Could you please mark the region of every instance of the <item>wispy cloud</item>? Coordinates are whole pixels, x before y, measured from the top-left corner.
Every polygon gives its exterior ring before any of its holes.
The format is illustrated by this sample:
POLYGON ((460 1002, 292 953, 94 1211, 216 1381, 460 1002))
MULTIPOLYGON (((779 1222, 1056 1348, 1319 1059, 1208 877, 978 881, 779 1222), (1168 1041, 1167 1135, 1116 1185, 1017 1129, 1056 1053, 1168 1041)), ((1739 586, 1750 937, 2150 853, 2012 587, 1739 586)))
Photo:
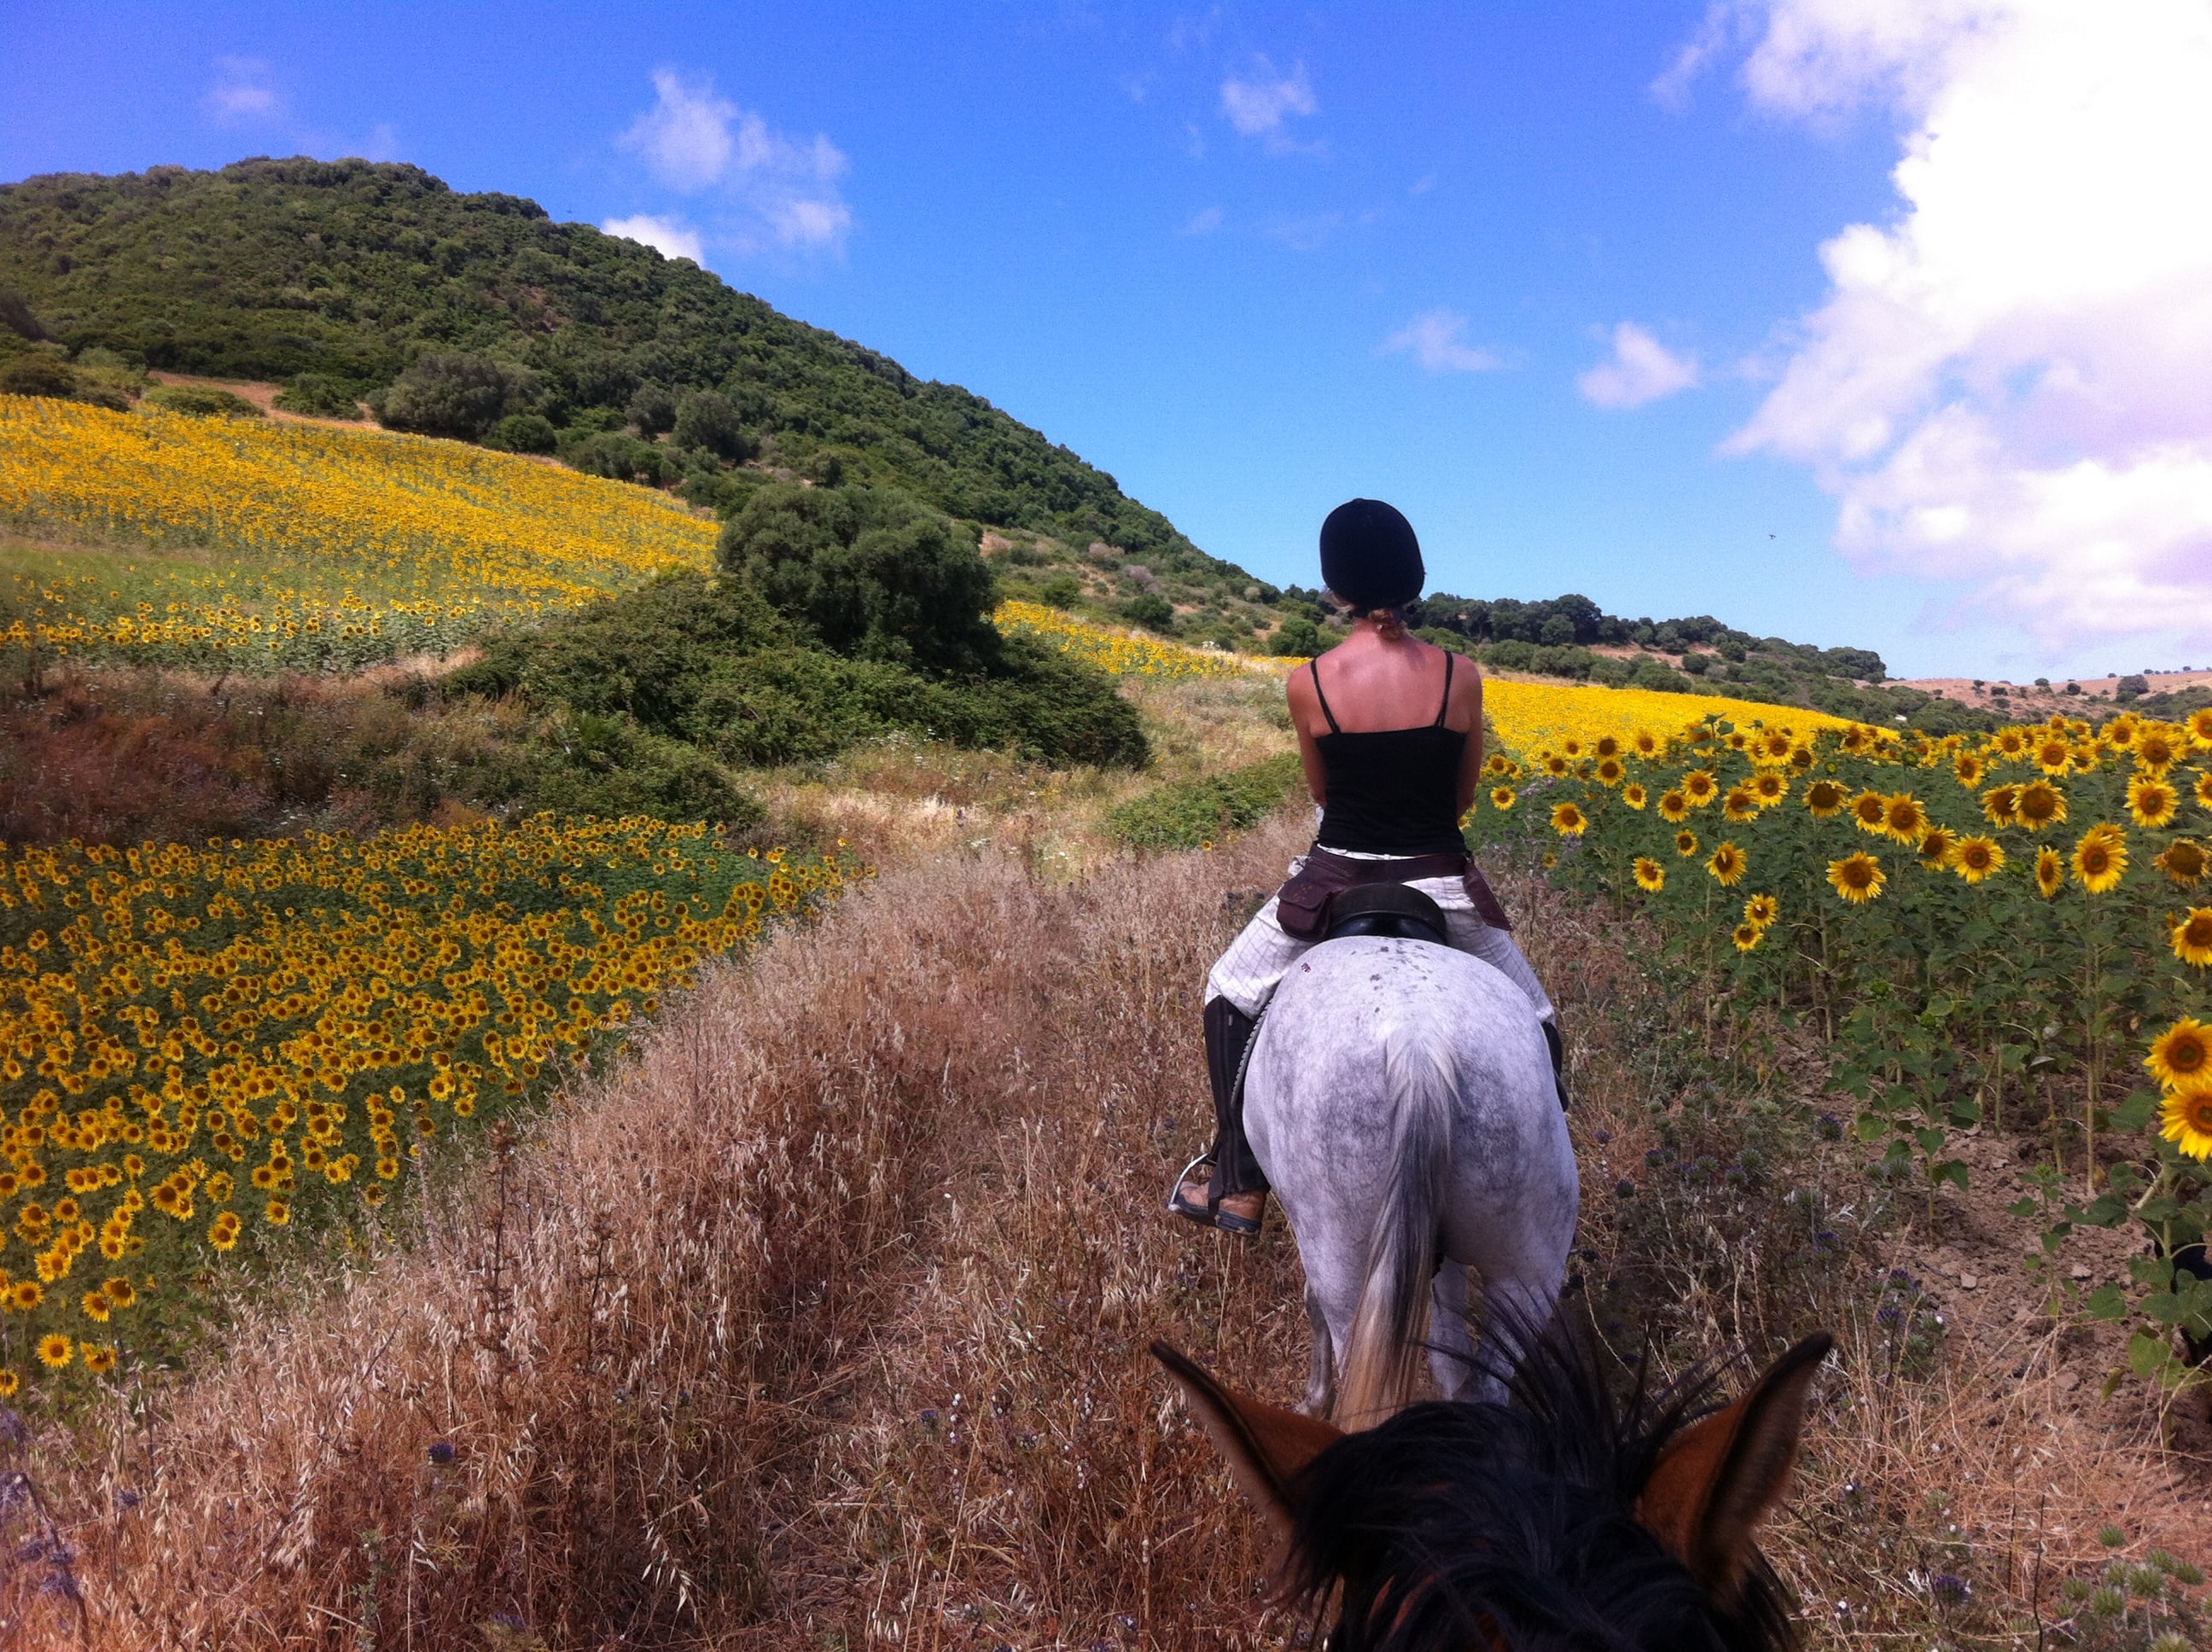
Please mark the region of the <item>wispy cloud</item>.
POLYGON ((1694 357, 1671 353, 1646 329, 1624 320, 1613 330, 1611 357, 1579 374, 1576 385, 1585 399, 1598 406, 1611 409, 1632 409, 1697 386, 1700 374, 1694 357))
POLYGON ((734 215, 726 228, 726 237, 745 252, 769 245, 796 252, 841 251, 854 221, 838 184, 850 163, 825 135, 796 140, 770 128, 761 116, 717 95, 710 79, 688 80, 672 69, 653 75, 656 100, 617 141, 617 146, 639 155, 657 181, 683 195, 715 195, 734 215))
POLYGON ((1417 314, 1406 326, 1387 338, 1382 347, 1382 354, 1408 354, 1422 368, 1432 374, 1492 371, 1504 366, 1500 357, 1465 342, 1468 318, 1443 307, 1417 314))
POLYGON ((1203 235, 1211 234, 1220 228, 1224 221, 1224 215, 1222 208, 1217 205, 1208 207, 1194 214, 1183 226, 1182 233, 1188 235, 1203 235))
POLYGON ((641 214, 608 220, 602 227, 606 233, 653 247, 671 258, 686 258, 705 268, 702 239, 696 230, 678 219, 641 214))
POLYGON ((1259 139, 1270 155, 1316 151, 1319 145, 1298 143, 1291 135, 1286 124, 1292 117, 1311 117, 1318 112, 1319 106, 1303 63, 1295 64, 1287 74, 1279 72, 1265 56, 1256 58, 1247 76, 1230 76, 1220 88, 1221 110, 1233 128, 1243 137, 1259 139))
POLYGON ((284 113, 283 99, 276 88, 270 64, 262 59, 222 56, 213 60, 214 76, 203 100, 205 110, 218 125, 228 126, 249 125, 275 120, 284 113))

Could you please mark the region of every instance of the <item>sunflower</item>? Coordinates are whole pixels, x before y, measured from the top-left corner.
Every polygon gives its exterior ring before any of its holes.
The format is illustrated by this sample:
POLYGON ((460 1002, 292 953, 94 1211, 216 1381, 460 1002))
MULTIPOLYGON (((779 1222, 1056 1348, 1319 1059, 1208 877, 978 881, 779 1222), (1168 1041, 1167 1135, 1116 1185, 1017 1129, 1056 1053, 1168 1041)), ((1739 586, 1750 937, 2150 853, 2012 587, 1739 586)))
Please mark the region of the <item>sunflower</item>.
POLYGON ((266 1219, 273 1225, 284 1225, 289 1223, 290 1212, 289 1202, 283 1198, 272 1197, 267 1202, 265 1212, 266 1219))
POLYGON ((1631 744, 1638 756, 1648 758, 1657 756, 1663 748, 1663 742, 1656 733, 1648 729, 1638 729, 1631 738, 1631 744))
POLYGON ((1751 782, 1751 788, 1763 807, 1778 804, 1788 797, 1789 781, 1782 773, 1770 770, 1757 774, 1751 782))
POLYGON ((1886 879, 1877 859, 1863 852, 1857 852, 1829 864, 1828 879, 1840 896, 1854 903, 1863 904, 1879 896, 1886 879))
POLYGON ((1513 787, 1501 785, 1494 788, 1491 794, 1493 805, 1500 811, 1510 811, 1515 806, 1517 798, 1513 787))
POLYGON ((1997 750, 2008 758, 2017 758, 2025 752, 2027 745, 2027 736, 2023 731, 2015 727, 2007 727, 1998 732, 1995 742, 1997 750))
POLYGON ((1494 777, 1503 779, 1513 777, 1516 767, 1512 759, 1503 753, 1494 753, 1486 760, 1486 771, 1494 777))
POLYGON ((1563 742, 1563 750, 1569 757, 1579 756, 1583 750, 1583 744, 1578 737, 1568 737, 1563 742))
POLYGON ((1676 834, 1674 844, 1679 854, 1685 857, 1695 856, 1699 846, 1698 839, 1693 832, 1686 829, 1676 834))
POLYGON ((1650 796, 1645 787, 1639 782, 1631 782, 1623 789, 1623 801, 1631 808, 1640 811, 1646 807, 1650 796))
POLYGON ((1764 929, 1771 926, 1779 917, 1778 900, 1771 894, 1761 893, 1752 897, 1745 903, 1744 920, 1764 929))
POLYGON ((2140 771, 2153 778, 2162 777, 2182 754, 2173 735, 2162 726, 2154 724, 2144 726, 2137 734, 2134 744, 2136 762, 2140 771))
POLYGON ((1658 806, 1663 818, 1673 823, 1679 823, 1686 818, 1689 810, 1687 800, 1680 790, 1669 790, 1662 795, 1658 806))
POLYGON ((1929 829, 1929 818, 1923 807, 1911 794, 1900 793, 1885 799, 1882 830, 1893 840, 1909 847, 1917 846, 1929 829))
POLYGON ((1604 756, 1598 760, 1595 771, 1596 779, 1602 784, 1609 787, 1620 785, 1626 778, 1626 768, 1620 758, 1614 756, 1604 756))
POLYGON ((2033 756, 2035 762, 2043 774, 2054 778, 2067 774, 2072 764, 2073 752, 2070 744, 2062 738, 2047 737, 2037 743, 2033 756))
POLYGON ((2212 809, 2212 772, 2198 776, 2195 789, 2197 799, 2199 805, 2208 809, 2212 809))
POLYGON ((2189 839, 2178 839, 2154 860, 2154 864, 2174 883, 2183 888, 2193 888, 2203 879, 2212 859, 2202 847, 2189 839))
POLYGON ((235 1212, 225 1211, 218 1215, 210 1229, 208 1236, 210 1243, 219 1250, 228 1251, 234 1248, 238 1242, 242 1226, 241 1219, 235 1212))
POLYGON ((2068 817, 2067 804, 2063 794, 2048 781, 2039 780, 2029 783, 2020 789, 2014 810, 2018 823, 2032 830, 2039 830, 2048 825, 2064 823, 2068 817))
POLYGON ((74 1345, 68 1336, 58 1333, 48 1333, 37 1343, 37 1356, 49 1369, 58 1370, 70 1364, 74 1353, 74 1345))
POLYGON ((116 1309, 128 1309, 136 1303, 136 1289, 126 1277, 117 1276, 106 1280, 101 1286, 103 1293, 116 1309))
POLYGON ((1731 933, 1734 944, 1740 952, 1748 953, 1756 950, 1762 941, 1765 932, 1758 926, 1746 922, 1737 926, 1731 933))
POLYGON ((2212 1029, 2193 1017, 2182 1017, 2154 1041, 2143 1063, 2168 1090, 2185 1089, 2212 1075, 2212 1029))
POLYGON ((1885 834, 1887 812, 1887 799, 1879 793, 1868 789, 1851 801, 1852 814, 1861 829, 1871 834, 1881 835, 1885 834))
POLYGON ((2085 834, 2077 844, 2073 858, 2074 872, 2087 891, 2093 894, 2106 894, 2118 885, 2129 861, 2124 838, 2117 827, 2102 824, 2085 834))
POLYGON ((2064 858, 2055 849, 2045 846, 2038 854, 2035 876, 2039 890, 2046 899, 2054 898, 2063 889, 2066 875, 2064 858))
POLYGON ((2202 1161, 2212 1157, 2212 1087, 2193 1087, 2170 1094, 2165 1100, 2161 1113, 2164 1139, 2175 1143, 2182 1152, 2202 1161))
POLYGON ((113 1306, 102 1290, 95 1289, 86 1293, 82 1299, 81 1307, 87 1316, 99 1322, 106 1322, 110 1318, 113 1306))
POLYGON ((1680 787, 1692 807, 1703 808, 1714 801, 1718 793, 1717 781, 1710 771, 1697 769, 1685 774, 1680 787))
POLYGON ((12 1398, 20 1390, 21 1376, 11 1368, 0 1368, 0 1399, 12 1398))
POLYGON ((1546 752, 1540 758, 1541 765, 1548 774, 1554 778, 1563 778, 1568 774, 1571 766, 1570 761, 1565 756, 1554 752, 1546 752))
POLYGON ((1756 819, 1762 807, 1757 796, 1748 787, 1740 785, 1729 789, 1723 800, 1723 813, 1731 822, 1742 823, 1756 819))
POLYGON ((9 1289, 7 1294, 9 1305, 16 1310, 27 1312, 37 1308, 42 1303, 44 1295, 43 1286, 37 1282, 27 1280, 16 1281, 9 1289))
POLYGON ((1954 765, 1954 772, 1958 783, 1962 787, 1970 790, 1978 786, 1987 771, 1986 765, 1979 756, 1972 753, 1961 752, 1956 756, 1954 765))
POLYGON ((1634 878, 1638 885, 1647 891, 1656 893, 1663 890, 1666 879, 1666 870, 1663 865, 1647 856, 1638 856, 1634 862, 1634 878))
POLYGON ((1724 886, 1730 887, 1740 882, 1747 869, 1747 856, 1733 841, 1724 841, 1718 846, 1707 864, 1706 870, 1724 886))
POLYGON ((1978 835, 1962 838, 1958 841, 1950 865, 1970 884, 1979 883, 2002 868, 2005 863, 2004 853, 1995 840, 1987 836, 1978 835))
POLYGON ((1932 871, 1942 870, 1952 865, 1960 841, 1955 834, 1942 826, 1932 826, 1922 835, 1917 845, 1917 853, 1924 866, 1932 871))
POLYGON ((2179 799, 2175 787, 2167 781, 2139 774, 2129 780, 2127 799, 2132 817, 2139 826, 2157 829, 2171 823, 2178 811, 2179 799))
POLYGON ((1823 779, 1813 781, 1808 787, 1805 801, 1809 811, 1817 818, 1831 818, 1841 811, 1846 800, 1844 787, 1832 780, 1823 779))
POLYGON ((2174 921, 2172 932, 2172 944, 2174 954, 2180 960, 2198 968, 2212 967, 2212 908, 2194 908, 2184 917, 2174 921))
POLYGON ((1553 809, 1551 820, 1552 828, 1561 835, 1580 835, 1588 829, 1588 818, 1576 804, 1563 801, 1553 809))
POLYGON ((1984 817, 1992 824, 2001 826, 2019 823, 2018 806, 2021 787, 2012 784, 2003 784, 1984 793, 1981 801, 1984 817))

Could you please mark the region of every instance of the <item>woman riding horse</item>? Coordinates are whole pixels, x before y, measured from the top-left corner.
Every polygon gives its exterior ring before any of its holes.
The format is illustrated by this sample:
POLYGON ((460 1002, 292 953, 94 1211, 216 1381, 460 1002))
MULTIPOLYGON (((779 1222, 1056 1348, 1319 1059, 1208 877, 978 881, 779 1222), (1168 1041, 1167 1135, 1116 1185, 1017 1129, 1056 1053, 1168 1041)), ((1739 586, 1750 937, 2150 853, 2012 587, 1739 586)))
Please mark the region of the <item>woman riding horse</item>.
POLYGON ((1314 847, 1289 867, 1291 877, 1215 963, 1207 981, 1203 1026, 1218 1132, 1212 1149, 1181 1178, 1168 1208, 1188 1219, 1248 1236, 1258 1233, 1269 1185, 1246 1140, 1240 1074, 1258 1016, 1299 955, 1324 938, 1328 901, 1338 890, 1368 883, 1402 883, 1431 897, 1445 912, 1450 945, 1492 964, 1526 993, 1542 1023, 1556 1069, 1562 1060, 1554 1007, 1511 935, 1506 916, 1468 857, 1457 822, 1474 799, 1483 762, 1481 681, 1474 664, 1408 635, 1407 606, 1419 596, 1426 575, 1416 534, 1402 513, 1382 501, 1353 499, 1331 512, 1320 531, 1321 573, 1332 598, 1354 618, 1349 639, 1290 677, 1286 692, 1310 791, 1321 812, 1314 847))

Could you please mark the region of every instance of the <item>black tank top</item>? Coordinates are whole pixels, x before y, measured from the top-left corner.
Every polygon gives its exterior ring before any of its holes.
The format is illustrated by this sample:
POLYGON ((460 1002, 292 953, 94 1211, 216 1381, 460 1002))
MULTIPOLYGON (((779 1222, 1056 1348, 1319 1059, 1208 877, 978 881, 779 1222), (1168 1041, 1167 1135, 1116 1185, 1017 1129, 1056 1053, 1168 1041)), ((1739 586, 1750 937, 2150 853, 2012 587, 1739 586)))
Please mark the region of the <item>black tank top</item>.
POLYGON ((1322 847, 1379 854, 1409 856, 1465 851, 1457 820, 1457 787, 1467 735, 1445 726, 1455 656, 1447 651, 1443 696, 1435 720, 1430 726, 1364 732, 1348 732, 1340 729, 1321 688, 1316 661, 1310 666, 1316 693, 1331 731, 1315 741, 1324 767, 1327 800, 1316 841, 1322 847))

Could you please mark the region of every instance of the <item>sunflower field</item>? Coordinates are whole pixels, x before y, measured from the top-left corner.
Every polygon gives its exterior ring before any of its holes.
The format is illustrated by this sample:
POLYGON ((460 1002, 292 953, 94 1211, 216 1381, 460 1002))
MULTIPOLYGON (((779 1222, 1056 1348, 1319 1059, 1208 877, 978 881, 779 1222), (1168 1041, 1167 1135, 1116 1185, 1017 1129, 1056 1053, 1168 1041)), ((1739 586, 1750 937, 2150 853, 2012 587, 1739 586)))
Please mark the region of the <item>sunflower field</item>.
POLYGON ((1557 876, 1637 908, 1658 928, 1671 963, 1705 982, 1707 1029, 1750 1037, 1764 1017, 1809 1026, 1829 1042, 1831 1081, 1880 1181, 1925 1190, 1968 1184, 1968 1166, 1948 1150, 1954 1131, 1980 1123, 2047 1139, 2015 1216, 2039 1224, 2031 1266, 2050 1282, 2052 1299, 2110 1320, 2147 1316, 2130 1353, 2138 1374, 2179 1380, 2169 1329, 2212 1339, 2212 1287, 2186 1266, 2212 1223, 2212 709, 2176 725, 2120 714, 2099 728, 2071 719, 1943 738, 1859 726, 1705 720, 1672 737, 1645 730, 1568 736, 1492 757, 1487 790, 1468 820, 1472 843, 1540 841, 1557 876), (2151 1243, 2123 1278, 2077 1285, 2053 1261, 2081 1225, 2142 1227, 2151 1243))
POLYGON ((451 440, 244 420, 196 418, 151 409, 124 413, 57 399, 0 395, 0 522, 31 537, 78 537, 99 545, 9 551, 12 588, 0 609, 0 641, 57 656, 173 665, 321 669, 451 649, 490 623, 552 612, 672 571, 710 568, 718 526, 655 491, 451 440))
POLYGON ((1042 604, 1009 599, 994 611, 994 622, 1003 633, 1027 633, 1112 675, 1172 678, 1236 676, 1248 665, 1239 655, 1215 649, 1205 649, 1127 635, 1106 627, 1079 621, 1042 604))
POLYGON ((0 850, 0 1394, 171 1361, 191 1340, 224 1270, 272 1258, 291 1233, 368 1223, 431 1156, 558 1077, 620 1046, 624 1029, 778 918, 803 915, 835 899, 861 870, 834 853, 805 859, 721 845, 703 826, 544 817, 510 825, 416 826, 371 836, 0 850))

